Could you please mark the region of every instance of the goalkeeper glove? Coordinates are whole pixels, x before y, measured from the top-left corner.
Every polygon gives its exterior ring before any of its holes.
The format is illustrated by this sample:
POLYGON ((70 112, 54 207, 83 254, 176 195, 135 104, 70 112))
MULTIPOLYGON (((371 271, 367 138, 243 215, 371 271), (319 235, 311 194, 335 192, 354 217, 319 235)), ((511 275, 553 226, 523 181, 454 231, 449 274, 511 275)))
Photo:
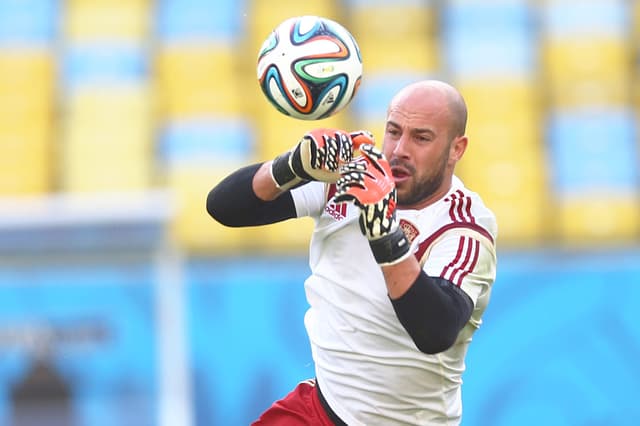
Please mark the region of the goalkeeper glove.
POLYGON ((339 167, 353 159, 353 151, 363 144, 374 144, 373 135, 367 131, 359 131, 348 133, 341 130, 320 128, 307 132, 293 149, 275 158, 271 166, 271 175, 278 188, 284 191, 311 180, 329 182, 334 183, 339 177, 339 167))
POLYGON ((400 228, 396 219, 396 188, 389 163, 375 146, 367 144, 360 147, 361 156, 341 167, 341 176, 337 183, 337 191, 334 197, 335 202, 353 201, 361 210, 359 220, 361 232, 367 237, 375 259, 379 265, 393 265, 407 258, 410 254, 410 244, 403 232, 400 228))

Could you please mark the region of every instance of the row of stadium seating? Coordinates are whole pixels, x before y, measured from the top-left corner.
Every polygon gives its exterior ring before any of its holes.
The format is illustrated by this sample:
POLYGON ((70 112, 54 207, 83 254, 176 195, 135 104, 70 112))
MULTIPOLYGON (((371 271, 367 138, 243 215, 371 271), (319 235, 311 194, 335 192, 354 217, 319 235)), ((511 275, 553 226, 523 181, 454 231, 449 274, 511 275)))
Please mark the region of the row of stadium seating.
POLYGON ((184 247, 194 250, 261 249, 292 250, 306 245, 310 223, 287 223, 263 229, 226 231, 209 220, 203 208, 205 194, 216 181, 239 165, 272 157, 290 146, 311 126, 369 128, 380 138, 386 105, 393 93, 405 83, 426 77, 447 79, 460 88, 468 103, 470 148, 458 171, 470 187, 480 192, 499 217, 501 241, 508 245, 532 245, 558 241, 566 243, 626 243, 639 238, 640 194, 633 57, 639 38, 640 6, 623 0, 587 0, 578 7, 570 0, 417 1, 315 0, 310 2, 254 0, 235 1, 181 0, 129 0, 123 3, 104 0, 27 0, 0 2, 0 195, 34 195, 56 192, 136 191, 167 185, 177 194, 178 212, 172 231, 184 247), (280 115, 263 99, 255 79, 255 56, 264 38, 282 19, 301 14, 323 15, 346 25, 358 40, 364 61, 364 82, 352 105, 345 114, 316 123, 296 121, 280 115))

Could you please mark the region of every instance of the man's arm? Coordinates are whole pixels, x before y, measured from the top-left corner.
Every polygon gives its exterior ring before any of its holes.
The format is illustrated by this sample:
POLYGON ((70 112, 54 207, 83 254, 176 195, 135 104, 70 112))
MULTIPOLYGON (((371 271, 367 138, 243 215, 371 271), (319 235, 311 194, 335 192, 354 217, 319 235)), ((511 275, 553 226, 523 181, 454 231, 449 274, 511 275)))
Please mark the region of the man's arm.
POLYGON ((284 192, 278 189, 269 172, 271 162, 261 163, 241 168, 225 178, 209 192, 206 203, 207 211, 215 220, 224 225, 232 227, 255 226, 274 223, 295 217, 296 212, 292 197, 289 191, 284 192))
POLYGON ((470 297, 462 290, 451 282, 442 278, 429 276, 421 268, 415 256, 411 256, 396 264, 381 267, 386 283, 389 297, 400 322, 412 338, 419 350, 429 354, 435 354, 446 350, 453 345, 460 331, 469 320, 473 311, 473 303, 470 297))
POLYGON ((412 255, 409 242, 396 221, 396 190, 389 164, 380 151, 371 145, 364 145, 360 149, 363 156, 344 166, 337 184, 338 190, 334 198, 335 202, 352 201, 361 209, 359 221, 361 231, 369 241, 374 258, 381 268, 386 282, 387 291, 399 320, 420 350, 426 353, 439 353, 449 348, 455 341, 459 332, 470 318, 473 308, 473 304, 470 297, 452 283, 444 279, 428 276, 421 268, 416 258, 412 255))
POLYGON ((333 182, 339 178, 338 167, 352 159, 354 149, 364 143, 373 143, 373 136, 367 130, 348 133, 341 130, 320 128, 307 132, 297 144, 290 150, 270 161, 245 167, 231 174, 210 191, 206 205, 208 213, 217 221, 227 226, 236 227, 265 225, 296 217, 296 210, 289 190, 313 180, 318 181, 333 182))

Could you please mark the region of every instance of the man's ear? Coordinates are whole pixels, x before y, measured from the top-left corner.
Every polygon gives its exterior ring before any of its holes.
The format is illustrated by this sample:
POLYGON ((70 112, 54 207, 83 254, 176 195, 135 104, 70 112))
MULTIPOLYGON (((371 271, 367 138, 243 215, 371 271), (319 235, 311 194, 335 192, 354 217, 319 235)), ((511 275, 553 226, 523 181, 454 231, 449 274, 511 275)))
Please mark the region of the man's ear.
POLYGON ((451 144, 449 156, 449 161, 454 164, 461 159, 463 155, 466 150, 468 144, 468 140, 467 136, 463 135, 455 138, 451 144))

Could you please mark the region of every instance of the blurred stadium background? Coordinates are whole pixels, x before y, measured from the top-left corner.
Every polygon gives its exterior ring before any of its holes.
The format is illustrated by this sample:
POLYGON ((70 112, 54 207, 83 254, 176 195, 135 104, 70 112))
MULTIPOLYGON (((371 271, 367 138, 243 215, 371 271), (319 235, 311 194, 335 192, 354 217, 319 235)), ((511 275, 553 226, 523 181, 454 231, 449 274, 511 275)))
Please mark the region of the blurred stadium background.
POLYGON ((246 425, 275 400, 313 372, 302 322, 309 222, 288 223, 257 229, 227 230, 208 219, 203 205, 209 189, 230 170, 247 163, 271 158, 293 144, 311 125, 371 129, 379 138, 389 97, 405 83, 427 77, 444 79, 458 86, 468 101, 470 146, 458 173, 496 212, 500 225, 498 278, 485 322, 470 350, 464 389, 464 425, 640 425, 640 367, 640 327, 636 321, 640 290, 640 215, 638 62, 640 2, 632 0, 83 0, 0 0, 0 426, 246 425), (299 122, 278 114, 261 95, 254 73, 257 51, 264 38, 282 19, 301 14, 325 15, 349 28, 361 46, 365 72, 361 90, 345 113, 319 123, 299 122))

